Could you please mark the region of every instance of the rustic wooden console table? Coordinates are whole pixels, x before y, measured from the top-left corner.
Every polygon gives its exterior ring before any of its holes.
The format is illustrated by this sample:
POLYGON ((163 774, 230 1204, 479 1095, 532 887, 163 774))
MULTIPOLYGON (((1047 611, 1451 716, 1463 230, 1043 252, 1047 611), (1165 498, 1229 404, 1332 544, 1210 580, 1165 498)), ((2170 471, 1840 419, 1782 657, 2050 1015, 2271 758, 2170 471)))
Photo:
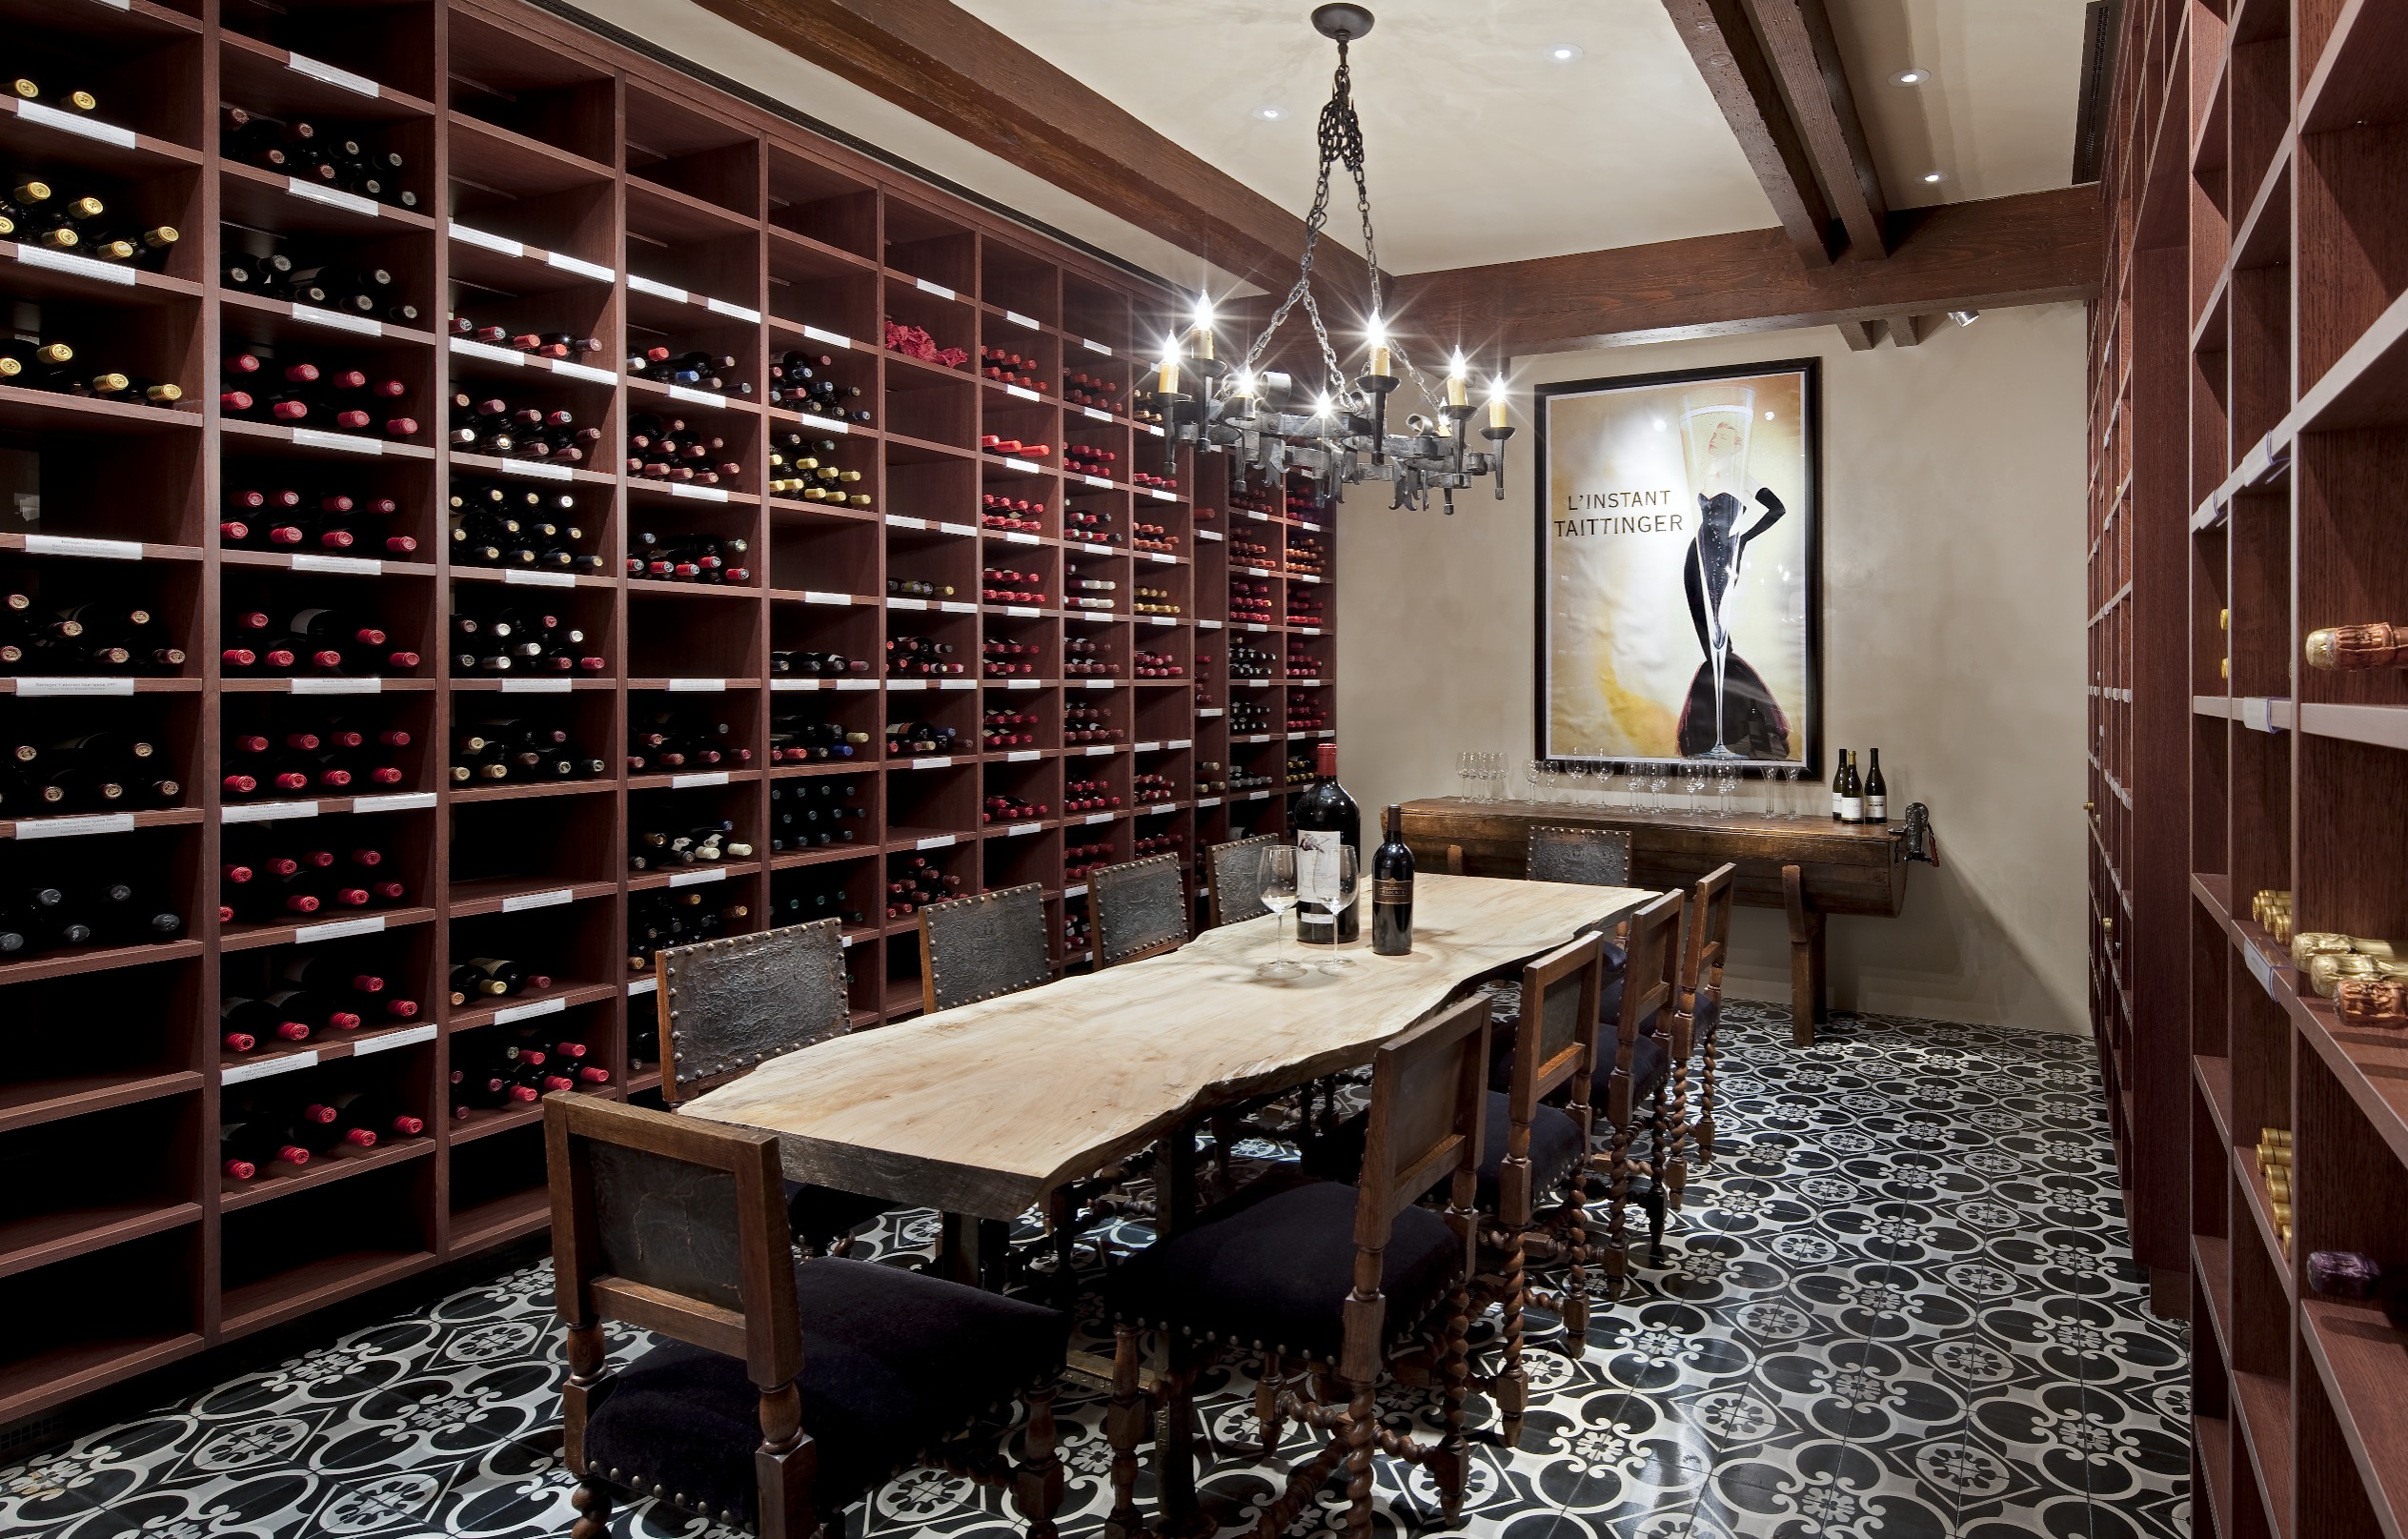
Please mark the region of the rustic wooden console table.
POLYGON ((1791 820, 1759 817, 1713 818, 1673 811, 1631 810, 1591 804, 1434 798, 1406 802, 1403 809, 1403 833, 1423 870, 1515 879, 1524 875, 1529 829, 1533 824, 1627 829, 1633 835, 1632 886, 1655 889, 1687 886, 1728 861, 1738 863, 1737 902, 1785 911, 1791 954, 1793 1043, 1811 1046, 1817 1024, 1829 1017, 1825 994, 1825 918, 1832 914, 1898 916, 1906 894, 1904 830, 1877 825, 1846 826, 1820 817, 1791 820))

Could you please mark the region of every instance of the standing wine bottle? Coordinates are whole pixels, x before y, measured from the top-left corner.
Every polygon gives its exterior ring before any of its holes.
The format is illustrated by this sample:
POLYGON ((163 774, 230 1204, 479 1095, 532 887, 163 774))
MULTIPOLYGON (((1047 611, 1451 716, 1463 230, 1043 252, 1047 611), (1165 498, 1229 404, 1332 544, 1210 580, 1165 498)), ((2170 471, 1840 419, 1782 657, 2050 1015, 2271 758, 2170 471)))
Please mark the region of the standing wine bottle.
POLYGON ((1887 796, 1886 783, 1881 772, 1878 748, 1871 749, 1871 768, 1863 788, 1863 822, 1887 825, 1887 796))
POLYGON ((1299 890, 1298 937, 1303 943, 1329 945, 1346 943, 1360 938, 1359 903, 1339 911, 1334 927, 1328 912, 1315 908, 1308 887, 1307 868, 1319 865, 1316 855, 1326 859, 1325 883, 1336 880, 1336 852, 1342 847, 1355 851, 1358 872, 1362 866, 1359 805, 1337 780, 1335 743, 1321 742, 1316 749, 1316 780, 1301 794, 1294 810, 1294 826, 1297 832, 1299 890))
POLYGON ((1375 954, 1398 957, 1411 952, 1415 863, 1410 850, 1401 837, 1401 806, 1390 803, 1384 816, 1385 839, 1372 860, 1372 886, 1375 954))
POLYGON ((1843 821, 1843 809, 1842 800, 1849 763, 1849 750, 1842 749, 1837 751, 1837 760, 1833 780, 1831 785, 1831 819, 1835 822, 1843 821))
POLYGON ((1865 810, 1863 785, 1854 762, 1853 752, 1850 750, 1843 767, 1840 798, 1842 824, 1860 825, 1865 821, 1865 810))

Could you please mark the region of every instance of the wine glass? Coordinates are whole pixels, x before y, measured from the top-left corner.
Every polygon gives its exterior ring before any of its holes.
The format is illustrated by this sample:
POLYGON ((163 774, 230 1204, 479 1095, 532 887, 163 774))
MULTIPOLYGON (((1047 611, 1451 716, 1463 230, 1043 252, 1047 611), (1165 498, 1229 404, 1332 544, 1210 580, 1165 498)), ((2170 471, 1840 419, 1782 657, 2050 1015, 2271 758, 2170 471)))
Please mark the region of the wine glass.
MULTIPOLYGON (((1353 847, 1342 844, 1332 853, 1317 853, 1313 858, 1316 867, 1300 885, 1310 905, 1328 914, 1334 942, 1338 917, 1358 901, 1357 855, 1353 847)), ((1355 964, 1349 958, 1335 956, 1324 960, 1319 965, 1325 972, 1353 969, 1355 964)))
POLYGON ((1458 780, 1458 799, 1467 800, 1469 789, 1469 765, 1470 756, 1467 751, 1459 751, 1456 757, 1456 773, 1458 780))
POLYGON ((1670 783, 1668 768, 1664 762, 1658 761, 1649 766, 1648 788, 1651 808, 1662 810, 1670 783))
POLYGON ((1737 796, 1740 789, 1740 778, 1737 764, 1727 763, 1721 766, 1718 784, 1719 816, 1727 820, 1738 815, 1737 796))
POLYGON ((1273 914, 1275 930, 1275 958, 1257 966, 1254 977, 1264 980, 1284 981, 1302 977, 1305 969, 1285 957, 1284 916, 1298 903, 1296 847, 1290 844, 1277 843, 1263 847, 1258 867, 1258 891, 1262 903, 1273 914))
POLYGON ((1536 802, 1544 800, 1544 794, 1546 765, 1542 760, 1531 759, 1524 761, 1523 774, 1527 785, 1528 800, 1536 802))
POLYGON ((1787 783, 1786 802, 1783 815, 1786 820, 1793 820, 1803 816, 1803 811, 1801 788, 1806 775, 1803 765, 1791 765, 1784 772, 1784 778, 1787 783))
POLYGON ((1682 766, 1682 787, 1685 797, 1685 809, 1693 816, 1700 814, 1706 783, 1705 766, 1700 760, 1688 760, 1682 766))

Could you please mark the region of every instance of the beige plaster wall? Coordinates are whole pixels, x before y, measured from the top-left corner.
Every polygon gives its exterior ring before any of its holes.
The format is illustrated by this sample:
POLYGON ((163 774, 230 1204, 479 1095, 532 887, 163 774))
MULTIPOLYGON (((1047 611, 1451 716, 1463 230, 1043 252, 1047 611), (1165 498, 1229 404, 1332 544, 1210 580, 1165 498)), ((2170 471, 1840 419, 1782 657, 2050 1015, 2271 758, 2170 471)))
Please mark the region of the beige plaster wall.
MULTIPOLYGON (((2077 304, 1990 312, 1969 328, 1947 326, 1918 348, 1852 353, 1829 330, 1540 356, 1517 362, 1515 385, 1812 355, 1824 358, 1824 678, 1826 745, 1880 748, 1894 812, 1912 800, 1931 805, 1945 864, 1912 869, 1901 920, 1834 919, 1830 942, 1833 1002, 1848 1007, 2064 1031, 2086 1029, 2082 936, 2084 756, 2083 311, 2077 304)), ((1471 499, 1457 516, 1387 512, 1378 488, 1360 488, 1341 509, 1337 597, 1342 777, 1370 817, 1387 801, 1453 791, 1454 755, 1467 747, 1505 751, 1518 762, 1532 754, 1532 465, 1527 422, 1509 456, 1508 500, 1471 499)), ((1787 999, 1787 950, 1777 914, 1742 908, 1734 932, 1733 990, 1746 996, 1787 999)))

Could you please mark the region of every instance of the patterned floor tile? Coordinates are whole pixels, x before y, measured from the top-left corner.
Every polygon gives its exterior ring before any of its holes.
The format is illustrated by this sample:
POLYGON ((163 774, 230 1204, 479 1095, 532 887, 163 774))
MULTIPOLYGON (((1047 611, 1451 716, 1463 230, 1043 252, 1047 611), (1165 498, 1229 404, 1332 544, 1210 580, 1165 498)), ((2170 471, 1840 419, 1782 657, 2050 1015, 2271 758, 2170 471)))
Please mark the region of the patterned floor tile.
MULTIPOLYGON (((1882 1016, 1841 1017, 1811 1050, 1791 1047, 1785 1011, 1739 1002, 1726 1006, 1715 1162, 1692 1164, 1683 1209, 1669 1216, 1661 1257, 1649 1255, 1644 1211, 1630 1209, 1631 1267, 1619 1299, 1596 1274, 1588 1350, 1569 1359, 1553 1315, 1528 1314, 1529 1420, 1519 1448, 1503 1447, 1492 1404, 1472 1397, 1473 1471, 1459 1531, 1487 1539, 2170 1539, 2188 1530, 2187 1330, 2146 1315, 2145 1280, 2131 1262, 2088 1043, 2038 1034, 1882 1016)), ((521 1267, 299 1356, 0 1469, 0 1530, 14 1539, 215 1539, 216 1535, 526 1538, 565 1533, 571 1515, 557 1433, 562 1357, 546 1266, 521 1267)), ((845 1535, 1002 1539, 1021 1531, 1002 1495, 939 1470, 909 1472, 845 1515, 845 1535)), ((1203 1488, 1223 1534, 1247 1529, 1284 1473, 1214 1451, 1253 1440, 1254 1363, 1232 1361, 1202 1382, 1203 1488)), ((1101 1398, 1082 1390, 1061 1402, 1066 1488, 1060 1525, 1074 1539, 1100 1534, 1111 1502, 1101 1398)), ((1379 1461, 1374 1531, 1384 1536, 1439 1531, 1438 1494, 1424 1471, 1379 1461)), ((937 1240, 933 1214, 885 1218, 860 1243, 879 1260, 927 1255, 937 1240)), ((713 1530, 658 1504, 636 1502, 614 1516, 615 1536, 699 1539, 713 1530)), ((1426 1433, 1438 1424, 1427 1391, 1385 1390, 1383 1419, 1426 1433)), ((1300 1538, 1341 1531, 1344 1504, 1328 1490, 1287 1530, 1300 1538)), ((1475 1369, 1494 1367, 1492 1326, 1474 1330, 1475 1369)), ((1314 1440, 1290 1427, 1282 1458, 1309 1459, 1314 1440)), ((647 1345, 641 1332, 618 1331, 612 1347, 622 1360, 647 1345)), ((1109 1352, 1110 1337, 1088 1316, 1082 1344, 1109 1352)), ((1147 1238, 1134 1220, 1109 1237, 1123 1246, 1147 1238)), ((1276 1145, 1247 1144, 1241 1162, 1277 1157, 1276 1145)))

